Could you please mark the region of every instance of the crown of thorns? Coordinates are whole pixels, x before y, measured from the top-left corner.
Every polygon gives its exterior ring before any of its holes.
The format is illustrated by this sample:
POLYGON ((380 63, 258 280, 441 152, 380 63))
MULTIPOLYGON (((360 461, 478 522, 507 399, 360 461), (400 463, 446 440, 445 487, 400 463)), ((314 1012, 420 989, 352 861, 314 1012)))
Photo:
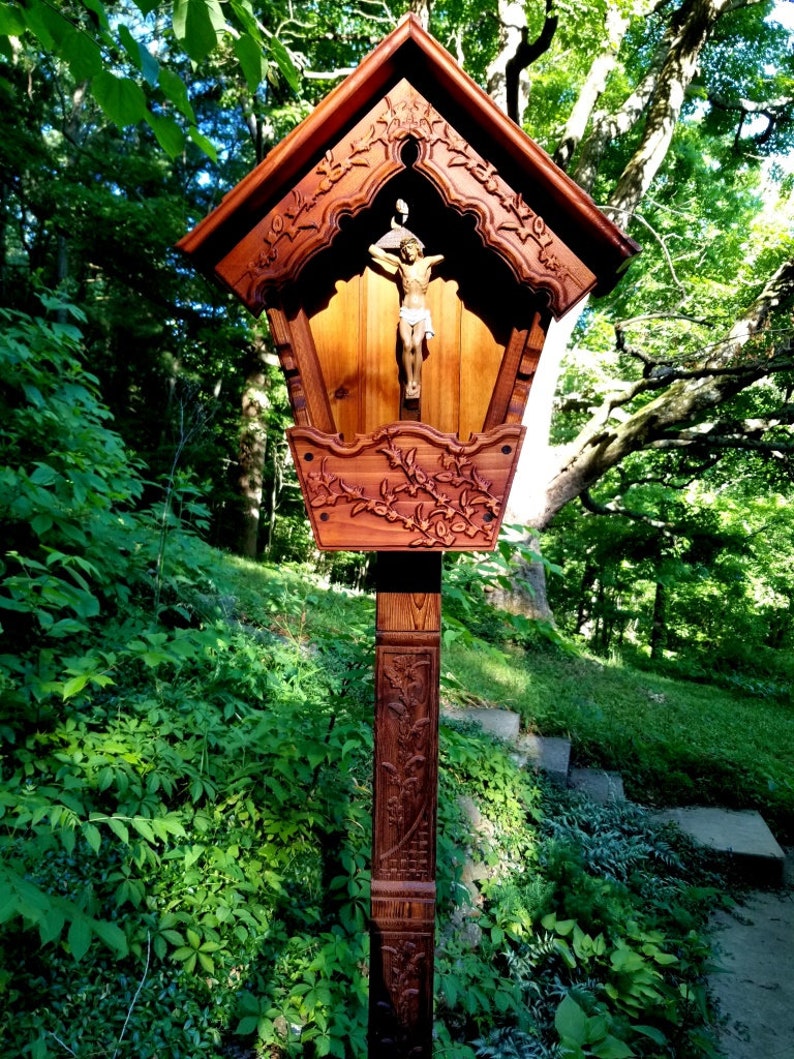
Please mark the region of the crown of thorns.
POLYGON ((417 239, 413 236, 409 236, 402 239, 400 243, 400 250, 409 245, 413 244, 419 247, 420 245, 417 239))

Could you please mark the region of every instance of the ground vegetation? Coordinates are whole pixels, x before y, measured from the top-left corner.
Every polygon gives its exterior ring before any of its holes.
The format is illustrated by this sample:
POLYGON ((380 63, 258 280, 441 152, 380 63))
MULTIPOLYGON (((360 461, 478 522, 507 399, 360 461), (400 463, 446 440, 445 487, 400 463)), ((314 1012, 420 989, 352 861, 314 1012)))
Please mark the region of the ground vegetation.
MULTIPOLYGON (((267 331, 184 266, 172 247, 412 6, 464 65, 644 248, 610 300, 590 303, 549 353, 533 393, 529 461, 517 483, 519 527, 488 562, 450 559, 445 576, 444 697, 516 708, 527 730, 571 736, 577 761, 622 770, 632 799, 657 806, 690 797, 762 810, 783 838, 791 838, 794 781, 781 748, 791 745, 792 670, 791 455, 791 51, 783 4, 704 0, 599 3, 321 2, 29 0, 0 3, 0 654, 0 1038, 5 1055, 72 1056, 359 1056, 363 1047, 370 767, 371 617, 366 556, 317 556, 285 452, 286 398, 267 331), (552 608, 543 622, 494 608, 498 588, 514 592, 516 569, 547 574, 552 608)), ((704 919, 725 889, 690 849, 635 810, 591 811, 516 769, 503 749, 471 731, 444 727, 438 1047, 446 1056, 711 1056, 704 919), (454 797, 465 788, 494 826, 489 842, 472 833, 454 797), (475 905, 459 883, 470 852, 491 867, 475 905)))

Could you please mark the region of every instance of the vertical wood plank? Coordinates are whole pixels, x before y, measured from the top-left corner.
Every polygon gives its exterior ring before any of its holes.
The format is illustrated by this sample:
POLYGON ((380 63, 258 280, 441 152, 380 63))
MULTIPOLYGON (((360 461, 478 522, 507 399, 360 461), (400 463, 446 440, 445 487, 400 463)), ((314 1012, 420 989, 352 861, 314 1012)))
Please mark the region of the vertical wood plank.
POLYGON ((326 306, 313 316, 311 323, 330 407, 335 421, 337 431, 350 441, 359 428, 362 380, 359 374, 359 345, 360 283, 358 276, 348 280, 337 280, 334 293, 326 306))
POLYGON ((295 423, 299 426, 310 426, 311 422, 303 382, 299 368, 287 317, 281 305, 271 305, 267 310, 268 321, 284 375, 289 399, 295 423))
POLYGON ((431 313, 435 334, 426 344, 428 355, 423 364, 422 375, 422 421, 446 433, 457 434, 460 404, 460 322, 461 306, 456 282, 435 278, 429 285, 427 296, 427 305, 431 313))
POLYGON ((529 333, 526 329, 514 328, 504 352, 495 387, 492 391, 489 405, 484 424, 486 430, 504 422, 509 409, 524 349, 529 333))
POLYGON ((432 1050, 439 681, 441 594, 441 554, 378 553, 376 580, 376 684, 369 1030, 369 1059, 431 1059, 432 1050))
POLYGON ((481 432, 486 418, 490 397, 495 385, 504 348, 499 344, 485 321, 464 306, 462 314, 460 350, 460 399, 459 430, 461 439, 465 441, 473 433, 481 432))
POLYGON ((513 330, 502 360, 483 428, 489 430, 503 423, 520 423, 522 419, 550 321, 549 312, 536 311, 528 330, 517 328, 513 330))
POLYGON ((299 367, 310 424, 327 433, 336 433, 336 427, 329 403, 324 380, 317 354, 314 338, 306 312, 300 307, 288 313, 289 329, 295 354, 299 367))
POLYGON ((507 423, 521 423, 535 374, 543 347, 551 318, 549 312, 543 313, 539 311, 535 316, 523 347, 522 353, 509 404, 503 421, 507 423))
POLYGON ((364 307, 366 328, 361 348, 359 372, 364 380, 363 422, 361 433, 368 433, 387 423, 394 422, 399 418, 400 392, 397 353, 397 339, 400 299, 399 289, 395 280, 369 268, 364 271, 364 307))

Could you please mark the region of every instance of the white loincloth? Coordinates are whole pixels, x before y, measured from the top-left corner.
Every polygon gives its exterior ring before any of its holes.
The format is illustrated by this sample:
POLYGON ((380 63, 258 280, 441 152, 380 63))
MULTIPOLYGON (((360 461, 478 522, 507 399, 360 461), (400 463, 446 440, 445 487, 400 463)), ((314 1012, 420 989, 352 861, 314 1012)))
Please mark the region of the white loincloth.
POLYGON ((429 338, 433 337, 435 333, 433 329, 430 311, 422 308, 417 308, 401 307, 399 311, 400 318, 405 320, 412 328, 417 325, 424 322, 425 330, 425 336, 429 338))

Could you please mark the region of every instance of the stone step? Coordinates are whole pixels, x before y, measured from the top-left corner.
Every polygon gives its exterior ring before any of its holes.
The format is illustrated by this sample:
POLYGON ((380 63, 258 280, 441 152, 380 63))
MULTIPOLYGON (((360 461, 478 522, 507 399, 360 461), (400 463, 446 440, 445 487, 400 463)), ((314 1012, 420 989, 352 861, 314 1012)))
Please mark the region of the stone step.
POLYGON ((563 786, 567 786, 570 763, 571 744, 568 739, 556 737, 543 737, 530 734, 526 734, 517 739, 513 758, 520 767, 533 767, 543 771, 553 780, 563 786))
POLYGON ((485 731, 498 738, 513 744, 515 748, 511 756, 520 768, 531 767, 544 771, 554 780, 564 786, 568 783, 571 744, 568 739, 527 734, 520 735, 520 716, 513 711, 485 707, 473 708, 443 707, 440 719, 477 724, 485 731))
POLYGON ((446 707, 441 710, 441 719, 467 723, 477 724, 485 731, 497 738, 513 743, 518 737, 520 725, 520 715, 512 711, 495 708, 482 707, 478 708, 458 708, 446 707))
POLYGON ((625 793, 621 775, 617 772, 585 768, 575 768, 570 770, 568 785, 573 789, 580 791, 599 804, 606 804, 614 802, 625 801, 625 793))
POLYGON ((673 822, 700 845, 712 850, 750 881, 765 885, 782 886, 784 879, 785 854, 761 815, 755 810, 740 811, 709 807, 684 807, 664 811, 654 814, 656 819, 673 822))

